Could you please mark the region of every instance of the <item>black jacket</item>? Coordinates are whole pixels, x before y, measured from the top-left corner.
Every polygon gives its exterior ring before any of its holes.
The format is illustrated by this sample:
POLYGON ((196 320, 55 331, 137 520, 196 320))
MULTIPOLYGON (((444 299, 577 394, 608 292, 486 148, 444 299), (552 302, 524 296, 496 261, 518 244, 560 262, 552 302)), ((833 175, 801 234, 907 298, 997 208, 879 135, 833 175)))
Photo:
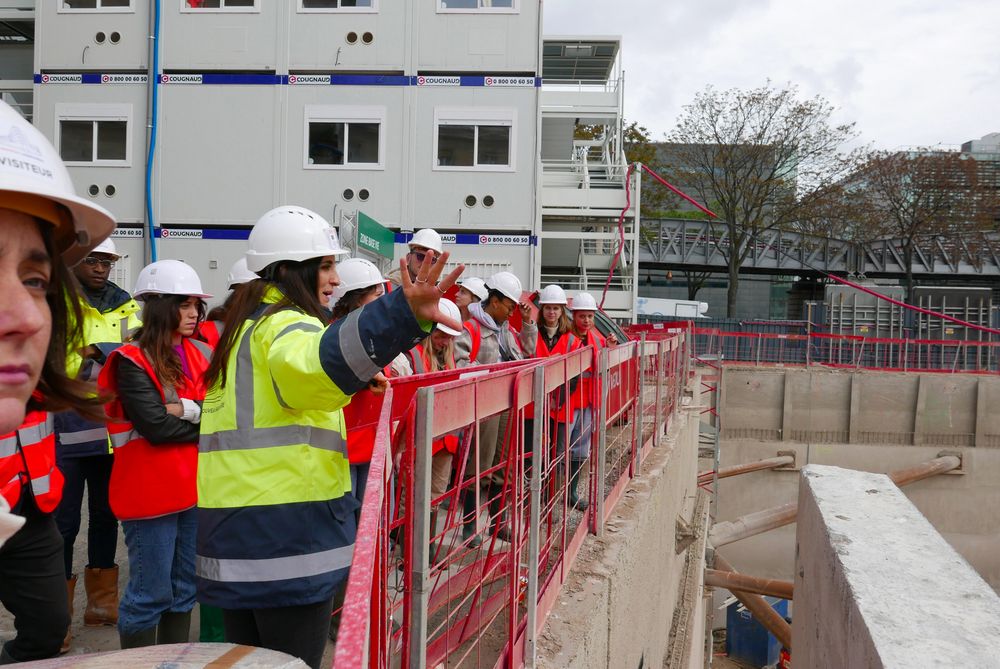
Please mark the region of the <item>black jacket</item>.
POLYGON ((141 436, 153 444, 197 442, 200 434, 200 426, 169 414, 158 390, 147 372, 129 360, 123 358, 117 366, 118 396, 125 413, 141 436))

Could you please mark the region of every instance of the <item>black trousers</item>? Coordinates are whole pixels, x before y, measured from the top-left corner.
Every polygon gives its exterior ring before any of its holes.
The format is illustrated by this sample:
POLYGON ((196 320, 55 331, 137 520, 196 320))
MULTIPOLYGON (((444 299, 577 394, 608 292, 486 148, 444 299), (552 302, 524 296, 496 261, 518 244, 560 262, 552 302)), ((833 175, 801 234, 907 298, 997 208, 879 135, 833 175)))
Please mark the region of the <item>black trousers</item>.
POLYGON ((64 558, 65 576, 67 580, 72 576, 74 543, 81 526, 81 514, 85 485, 88 493, 88 568, 110 568, 116 565, 116 551, 118 539, 118 522, 111 510, 108 499, 108 491, 114 455, 109 454, 74 458, 60 458, 59 467, 65 479, 62 499, 55 513, 56 522, 64 542, 64 558))
POLYGON ((5 643, 0 654, 0 663, 21 662, 56 657, 70 623, 68 611, 66 583, 62 564, 63 542, 52 515, 39 512, 32 498, 22 500, 21 513, 27 517, 26 524, 0 548, 0 603, 14 615, 14 624, 17 634, 15 638, 5 643))
POLYGON ((313 669, 319 669, 328 637, 333 606, 333 598, 315 604, 299 606, 244 610, 223 610, 223 620, 226 642, 261 647, 282 652, 299 658, 313 669))

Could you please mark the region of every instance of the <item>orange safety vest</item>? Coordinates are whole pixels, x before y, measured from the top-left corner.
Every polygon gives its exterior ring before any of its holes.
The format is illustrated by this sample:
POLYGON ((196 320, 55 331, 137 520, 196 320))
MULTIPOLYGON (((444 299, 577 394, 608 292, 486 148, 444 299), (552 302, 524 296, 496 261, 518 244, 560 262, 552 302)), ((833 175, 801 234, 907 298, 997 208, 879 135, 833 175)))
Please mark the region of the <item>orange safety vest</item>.
MULTIPOLYGON (((549 349, 544 340, 540 324, 536 345, 535 358, 557 357, 576 350, 578 343, 577 339, 570 331, 560 336, 553 348, 549 349)), ((568 422, 571 417, 565 415, 568 410, 565 402, 559 402, 560 406, 551 406, 550 411, 550 418, 562 422, 568 422)), ((535 415, 534 404, 529 404, 525 409, 525 419, 533 419, 535 415)))
MULTIPOLYGON (((353 396, 350 403, 344 407, 344 421, 347 431, 347 449, 349 463, 353 465, 370 463, 374 447, 374 443, 377 433, 378 424, 371 424, 360 426, 356 425, 360 417, 364 413, 358 403, 362 401, 371 401, 372 396, 368 394, 362 395, 358 393, 353 396)), ((387 366, 382 371, 386 378, 391 378, 391 366, 387 366)))
POLYGON ((213 350, 218 347, 219 342, 223 333, 224 325, 222 321, 212 320, 214 321, 203 321, 198 327, 195 336, 209 345, 213 350))
POLYGON ((581 373, 580 382, 572 395, 570 406, 572 411, 591 406, 593 401, 593 395, 594 391, 600 392, 599 382, 596 378, 600 350, 606 346, 605 339, 597 330, 592 328, 588 333, 586 341, 580 340, 576 348, 592 346, 594 350, 594 358, 591 368, 581 373))
MULTIPOLYGON (((421 374, 428 373, 430 369, 430 351, 426 350, 422 344, 418 344, 405 353, 410 360, 415 374, 421 374)), ((453 454, 457 452, 460 440, 459 433, 445 435, 432 443, 432 454, 436 454, 443 449, 453 454)), ((450 369, 455 369, 454 359, 452 359, 450 369)))
POLYGON ((13 510, 19 501, 23 488, 29 483, 38 509, 45 513, 53 512, 61 500, 64 479, 56 465, 54 423, 52 416, 45 411, 29 411, 19 429, 0 438, 0 479, 3 483, 0 492, 13 510))
MULTIPOLYGON (((138 432, 126 416, 120 400, 116 399, 105 407, 109 417, 108 432, 115 453, 109 488, 109 500, 112 511, 121 520, 131 520, 153 518, 190 509, 197 504, 197 475, 198 442, 153 445, 138 432)), ((205 398, 204 374, 210 362, 211 349, 205 342, 185 337, 182 344, 193 379, 183 377, 176 393, 179 398, 201 401, 205 398)), ((104 391, 117 392, 116 369, 122 358, 135 363, 149 375, 166 404, 167 395, 144 352, 136 344, 127 344, 112 352, 99 377, 99 385, 104 391)))

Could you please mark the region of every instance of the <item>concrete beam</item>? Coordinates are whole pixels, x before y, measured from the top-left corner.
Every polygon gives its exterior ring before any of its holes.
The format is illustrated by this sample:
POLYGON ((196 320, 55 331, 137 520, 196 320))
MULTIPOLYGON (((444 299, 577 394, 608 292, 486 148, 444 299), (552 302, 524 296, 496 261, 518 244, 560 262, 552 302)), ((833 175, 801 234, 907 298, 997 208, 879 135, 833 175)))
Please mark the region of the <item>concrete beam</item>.
POLYGON ((810 464, 802 470, 796 543, 795 614, 793 620, 793 645, 795 666, 902 668, 933 666, 995 666, 1000 655, 1000 598, 950 546, 887 476, 810 464))

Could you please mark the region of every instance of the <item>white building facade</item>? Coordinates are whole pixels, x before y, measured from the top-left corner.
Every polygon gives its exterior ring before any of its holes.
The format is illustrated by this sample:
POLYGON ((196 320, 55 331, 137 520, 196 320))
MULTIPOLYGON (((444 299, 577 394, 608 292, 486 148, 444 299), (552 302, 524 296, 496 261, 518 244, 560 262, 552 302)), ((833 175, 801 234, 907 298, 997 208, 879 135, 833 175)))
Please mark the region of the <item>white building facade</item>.
POLYGON ((606 305, 615 315, 630 316, 635 273, 631 264, 637 206, 626 212, 627 225, 619 230, 618 217, 625 205, 624 161, 620 154, 621 85, 610 78, 618 63, 618 39, 604 37, 594 82, 576 76, 591 44, 579 37, 548 42, 542 38, 542 1, 533 0, 46 0, 35 7, 33 121, 58 147, 80 192, 111 210, 119 218, 118 243, 130 254, 116 275, 128 287, 136 271, 155 254, 191 262, 214 294, 224 295, 227 267, 244 252, 250 227, 263 212, 282 203, 315 209, 341 228, 341 236, 353 245, 361 215, 393 231, 397 258, 405 252, 406 233, 429 226, 443 233, 453 261, 467 264, 469 276, 512 270, 531 288, 555 280, 573 289, 600 293, 623 230, 627 241, 606 305), (577 124, 606 124, 604 135, 583 145, 572 137, 577 124), (543 87, 543 50, 553 67, 572 65, 543 87))

